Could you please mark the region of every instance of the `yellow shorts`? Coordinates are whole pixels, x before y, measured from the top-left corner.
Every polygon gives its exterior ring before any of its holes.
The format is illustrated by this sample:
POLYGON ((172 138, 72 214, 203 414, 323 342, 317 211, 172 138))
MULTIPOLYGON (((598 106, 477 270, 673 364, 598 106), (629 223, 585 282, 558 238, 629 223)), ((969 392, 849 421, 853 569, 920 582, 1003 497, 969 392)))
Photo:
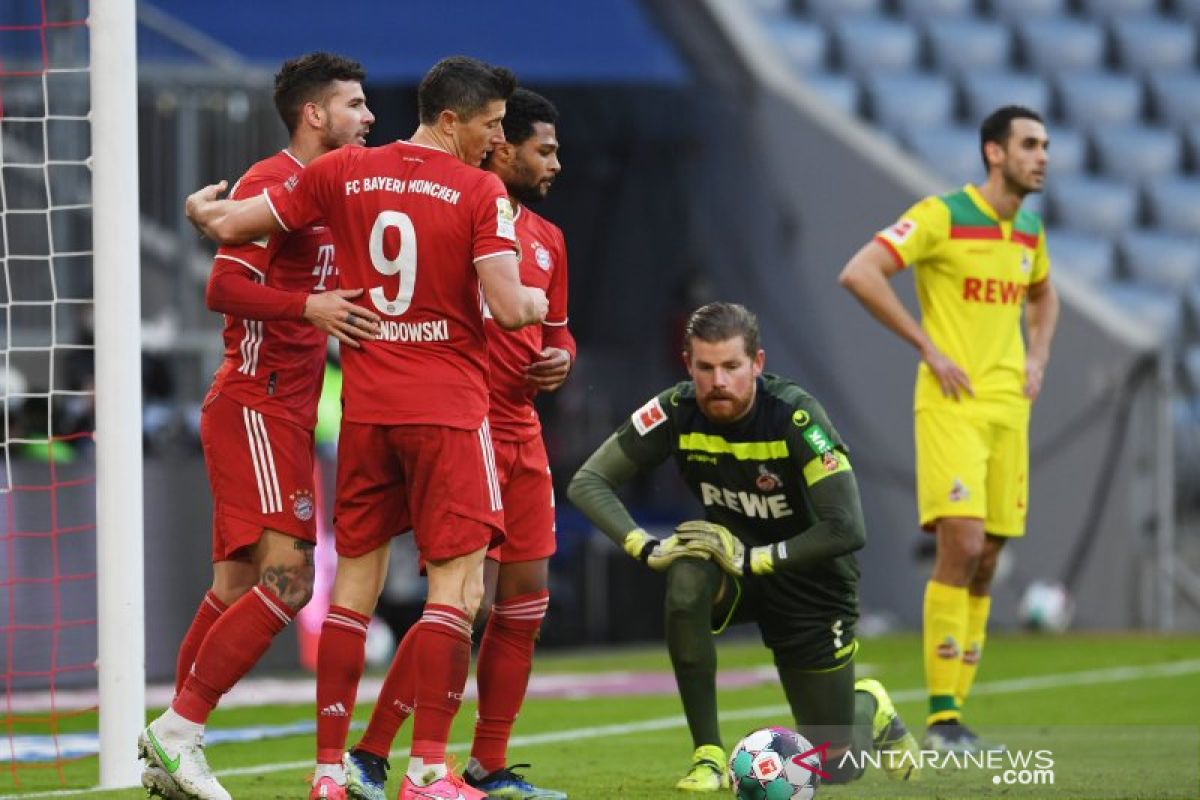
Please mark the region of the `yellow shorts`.
POLYGON ((1028 493, 1028 416, 1015 414, 1003 423, 975 418, 939 409, 921 409, 915 415, 915 429, 918 507, 921 527, 931 531, 939 517, 971 517, 983 519, 985 530, 990 534, 1013 537, 1024 536, 1028 493))

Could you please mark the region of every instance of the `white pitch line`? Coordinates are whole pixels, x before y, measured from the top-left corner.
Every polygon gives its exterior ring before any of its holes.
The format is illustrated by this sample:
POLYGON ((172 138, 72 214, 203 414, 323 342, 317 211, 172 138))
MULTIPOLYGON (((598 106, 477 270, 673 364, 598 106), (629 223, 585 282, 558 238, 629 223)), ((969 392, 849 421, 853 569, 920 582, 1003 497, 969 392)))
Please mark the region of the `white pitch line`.
MULTIPOLYGON (((1133 665, 993 681, 976 684, 971 691, 975 694, 1011 694, 1065 687, 1125 682, 1149 678, 1167 678, 1200 673, 1200 658, 1149 665, 1133 665)), ((511 737, 510 747, 517 747, 624 735, 686 727, 686 720, 681 714, 638 722, 584 727, 552 732, 511 737)), ((221 777, 255 775, 311 768, 313 761, 305 760, 219 770, 215 774, 221 777)), ((785 703, 721 712, 721 721, 763 717, 791 711, 785 703)), ((32 800, 36 798, 72 797, 101 791, 97 788, 0 795, 0 800, 32 800)), ((894 702, 911 702, 923 699, 927 690, 920 688, 890 692, 894 702)), ((462 752, 469 748, 469 742, 449 745, 449 751, 462 752)), ((391 756, 404 756, 403 751, 392 751, 391 756)))

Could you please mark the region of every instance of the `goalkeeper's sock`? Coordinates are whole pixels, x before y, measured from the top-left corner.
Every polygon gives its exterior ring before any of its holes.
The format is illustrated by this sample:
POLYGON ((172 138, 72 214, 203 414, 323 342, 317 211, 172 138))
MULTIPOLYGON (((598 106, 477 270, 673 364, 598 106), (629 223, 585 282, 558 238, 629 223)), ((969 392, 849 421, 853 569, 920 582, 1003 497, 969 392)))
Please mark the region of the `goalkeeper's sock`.
POLYGON ((977 673, 986 637, 987 622, 989 617, 991 601, 990 596, 982 596, 968 595, 968 614, 965 640, 966 644, 962 657, 955 694, 957 704, 961 710, 973 684, 977 673))
POLYGON ((228 692, 260 659, 269 647, 274 637, 285 628, 294 616, 294 611, 267 587, 256 585, 223 613, 212 627, 199 648, 191 672, 172 705, 176 712, 193 722, 204 724, 224 693, 228 692))
POLYGON ((476 668, 479 697, 478 711, 471 754, 488 773, 502 769, 506 762, 507 747, 513 726, 526 694, 537 636, 548 606, 549 591, 543 590, 516 596, 493 605, 481 642, 476 668))
POLYGON ((711 612, 714 598, 722 580, 722 573, 711 561, 689 558, 677 560, 668 570, 665 609, 665 620, 667 644, 681 700, 695 747, 706 745, 722 745, 718 721, 716 691, 716 650, 711 627, 711 612))
POLYGON ((317 662, 317 762, 327 764, 341 763, 356 697, 357 687, 365 665, 365 641, 370 618, 353 610, 337 606, 330 606, 321 630, 317 662))
POLYGON ((177 658, 175 695, 179 694, 191 670, 197 654, 204 639, 214 624, 228 608, 212 591, 207 591, 199 606, 192 622, 181 644, 177 658))
POLYGON ((957 720, 961 715, 955 698, 962 661, 962 645, 966 637, 968 621, 968 593, 966 587, 957 587, 931 580, 927 583, 924 601, 923 647, 925 672, 929 701, 928 725, 945 720, 957 720))
POLYGON ((469 668, 471 645, 471 622, 467 614, 453 606, 427 603, 422 618, 417 624, 418 632, 410 652, 411 667, 416 673, 416 698, 411 755, 428 764, 443 763, 452 721, 460 706, 469 668))
POLYGON ((362 739, 356 747, 380 758, 387 759, 400 726, 413 714, 415 703, 415 676, 412 658, 412 649, 418 637, 419 625, 412 625, 401 640, 391 663, 362 739))

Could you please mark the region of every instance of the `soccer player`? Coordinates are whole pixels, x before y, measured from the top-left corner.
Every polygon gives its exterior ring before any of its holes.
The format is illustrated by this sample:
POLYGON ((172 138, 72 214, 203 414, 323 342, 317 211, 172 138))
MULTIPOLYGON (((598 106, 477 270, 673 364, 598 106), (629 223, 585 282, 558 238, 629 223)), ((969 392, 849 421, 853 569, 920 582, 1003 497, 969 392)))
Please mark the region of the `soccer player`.
POLYGON ((916 745, 878 681, 855 681, 858 564, 854 554, 866 541, 857 485, 845 447, 819 402, 790 380, 764 373, 765 353, 759 346, 757 318, 741 305, 717 302, 693 311, 685 327, 683 357, 690 379, 660 392, 637 410, 582 466, 569 485, 569 498, 603 532, 631 556, 666 574, 666 641, 695 750, 691 768, 675 786, 688 791, 717 791, 728 787, 726 760, 717 719, 715 635, 731 623, 755 621, 775 663, 798 729, 816 744, 830 743, 824 769, 833 783, 847 782, 862 774, 862 751, 875 748, 888 755, 881 762, 893 777, 909 777, 915 768, 916 745), (659 540, 640 527, 619 500, 614 489, 671 458, 704 508, 706 519, 681 523, 672 536, 659 540), (855 759, 840 757, 853 745, 855 759))
MULTIPOLYGON (((502 509, 488 425, 487 353, 479 289, 495 321, 508 330, 543 321, 548 307, 544 291, 519 284, 513 209, 500 179, 475 167, 502 142, 505 103, 515 87, 513 73, 470 58, 453 56, 436 64, 418 85, 419 126, 411 139, 373 148, 344 148, 315 160, 296 183, 271 188, 261 197, 244 201, 215 200, 222 186, 207 187, 188 198, 189 217, 207 234, 227 244, 325 219, 339 248, 342 285, 366 290, 358 302, 381 316, 379 339, 343 352, 343 420, 339 439, 335 531, 339 562, 318 652, 317 764, 311 798, 346 797, 345 740, 363 667, 366 628, 385 579, 389 539, 412 529, 429 574, 426 611, 398 646, 398 668, 416 675, 413 752, 399 798, 458 797, 468 800, 485 797, 446 769, 445 754, 450 725, 460 705, 469 662, 471 622, 483 595, 483 563, 487 549, 504 540, 502 509)), ((360 325, 357 309, 348 319, 360 325)))
MULTIPOLYGON (((485 566, 486 597, 491 609, 480 647, 477 669, 479 708, 466 780, 496 798, 556 800, 567 795, 534 786, 506 766, 507 744, 528 683, 536 638, 548 605, 548 560, 556 548, 553 487, 539 419, 532 400, 539 391, 555 391, 565 381, 575 356, 575 342, 567 327, 567 256, 562 231, 527 207, 544 199, 561 168, 558 158, 557 110, 545 97, 519 87, 508 101, 503 126, 506 142, 495 149, 483 164, 501 178, 516 209, 515 227, 520 251, 521 283, 545 289, 550 308, 543 324, 508 332, 489 319, 486 324, 490 369, 490 423, 504 510, 506 542, 490 551, 485 566)), ((362 741, 349 754, 356 768, 351 771, 350 796, 364 800, 385 800, 386 758, 398 729, 411 712, 413 676, 398 668, 398 660, 389 672, 362 741)))
MULTIPOLYGON (((176 696, 170 709, 144 730, 141 746, 148 763, 142 782, 150 793, 170 797, 228 798, 208 768, 201 748, 205 722, 220 698, 247 673, 312 594, 314 542, 313 432, 324 370, 327 333, 351 346, 378 333, 377 314, 363 313, 364 325, 348 326, 344 318, 361 290, 339 290, 333 241, 325 227, 315 223, 240 246, 219 248, 206 290, 209 307, 225 314, 225 356, 202 407, 201 436, 214 502, 212 587, 201 603, 177 655, 176 696)), ((313 159, 346 144, 362 144, 374 120, 361 87, 365 74, 359 63, 321 51, 285 62, 275 78, 274 102, 290 134, 288 147, 252 166, 234 188, 233 197, 248 197, 295 179, 313 159)))
POLYGON ((1028 492, 1028 425, 1031 406, 1040 392, 1060 306, 1051 282, 1044 228, 1038 216, 1020 207, 1025 196, 1042 189, 1050 145, 1042 118, 1025 107, 1005 106, 992 113, 981 125, 981 148, 987 181, 949 194, 924 198, 852 256, 839 280, 882 324, 917 350, 920 356, 914 400, 918 506, 920 526, 936 535, 936 559, 924 596, 924 664, 930 703, 925 746, 937 750, 970 750, 980 747, 977 736, 962 723, 962 708, 975 678, 983 648, 990 605, 990 586, 1000 552, 1007 540, 1024 535, 1028 492), (918 324, 893 291, 888 280, 910 263, 913 267, 923 322, 918 324), (1021 336, 1022 309, 1028 330, 1028 349, 1021 336))

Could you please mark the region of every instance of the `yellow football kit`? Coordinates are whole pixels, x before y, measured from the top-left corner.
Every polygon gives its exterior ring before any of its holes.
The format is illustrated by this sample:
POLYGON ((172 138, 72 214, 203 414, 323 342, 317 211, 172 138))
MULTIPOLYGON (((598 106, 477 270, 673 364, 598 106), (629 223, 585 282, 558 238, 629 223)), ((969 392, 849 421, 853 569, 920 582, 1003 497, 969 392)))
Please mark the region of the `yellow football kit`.
POLYGON ((921 200, 875 238, 891 252, 900 265, 913 265, 923 327, 936 346, 968 374, 975 397, 960 395, 960 400, 944 397, 937 378, 923 362, 918 369, 914 398, 919 516, 925 528, 946 516, 982 518, 989 533, 1017 537, 1024 533, 1027 497, 1029 399, 1025 395, 1025 350, 1020 320, 1028 287, 1048 279, 1049 264, 1042 221, 1036 214, 1022 210, 1011 220, 1001 220, 973 185, 960 191, 921 200))

